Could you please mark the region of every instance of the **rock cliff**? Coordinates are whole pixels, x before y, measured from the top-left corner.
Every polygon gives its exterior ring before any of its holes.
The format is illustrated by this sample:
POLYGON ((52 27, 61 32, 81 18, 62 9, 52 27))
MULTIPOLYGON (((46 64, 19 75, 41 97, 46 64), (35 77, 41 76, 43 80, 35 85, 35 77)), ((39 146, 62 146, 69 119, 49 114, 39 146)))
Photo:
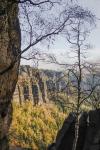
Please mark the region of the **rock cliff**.
MULTIPOLYGON (((80 118, 79 131, 79 135, 78 139, 77 146, 76 150, 100 150, 100 109, 96 109, 98 110, 93 110, 88 113, 84 112, 81 116, 80 118)), ((58 132, 55 143, 51 144, 48 148, 48 150, 72 150, 73 143, 75 135, 75 115, 76 114, 72 113, 70 114, 69 114, 68 118, 66 118, 60 131, 58 132)))
POLYGON ((13 99, 20 102, 21 104, 24 101, 29 100, 33 101, 33 102, 35 105, 43 103, 47 103, 50 99, 50 94, 53 94, 58 91, 58 92, 62 91, 63 88, 66 87, 66 80, 64 80, 63 75, 64 77, 64 73, 62 72, 53 71, 49 70, 41 70, 35 69, 27 65, 23 66, 20 66, 19 73, 18 82, 16 86, 16 89, 14 94, 13 99))

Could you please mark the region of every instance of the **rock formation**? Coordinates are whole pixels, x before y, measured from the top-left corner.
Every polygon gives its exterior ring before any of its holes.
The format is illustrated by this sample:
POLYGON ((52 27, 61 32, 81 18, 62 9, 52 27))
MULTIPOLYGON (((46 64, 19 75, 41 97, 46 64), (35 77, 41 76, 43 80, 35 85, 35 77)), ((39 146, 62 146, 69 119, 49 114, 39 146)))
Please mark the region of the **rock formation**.
POLYGON ((33 102, 34 106, 35 105, 43 103, 47 103, 48 102, 50 98, 48 93, 53 93, 61 90, 65 85, 66 84, 62 84, 62 82, 66 83, 65 82, 62 78, 59 82, 56 81, 64 75, 62 74, 64 73, 55 71, 43 70, 33 69, 33 68, 27 65, 24 66, 20 66, 18 81, 15 92, 13 98, 13 99, 20 102, 20 104, 25 101, 28 100, 34 101, 33 102))
POLYGON ((18 17, 18 4, 16 3, 12 3, 12 1, 10 0, 0 0, 0 150, 9 150, 8 139, 8 133, 12 118, 12 104, 11 102, 12 98, 15 88, 18 77, 18 70, 20 61, 19 56, 21 48, 21 35, 18 17))
MULTIPOLYGON (((79 130, 79 136, 77 144, 77 146, 76 150, 100 150, 100 109, 92 111, 91 111, 88 113, 85 112, 81 115, 80 119, 79 130)), ((58 132, 55 143, 51 144, 48 148, 48 150, 72 150, 73 143, 75 135, 75 113, 70 113, 72 114, 69 114, 68 118, 66 118, 62 127, 60 131, 58 132)))

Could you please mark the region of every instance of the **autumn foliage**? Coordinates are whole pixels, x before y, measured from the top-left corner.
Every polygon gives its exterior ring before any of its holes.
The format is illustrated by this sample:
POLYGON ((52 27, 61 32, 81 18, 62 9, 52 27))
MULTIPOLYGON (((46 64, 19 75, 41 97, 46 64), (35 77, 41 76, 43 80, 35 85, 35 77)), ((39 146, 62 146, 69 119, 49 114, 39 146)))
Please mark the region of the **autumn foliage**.
POLYGON ((13 121, 11 126, 9 135, 10 139, 10 144, 14 146, 18 146, 24 148, 30 148, 33 150, 45 150, 48 145, 48 144, 52 143, 55 139, 57 132, 60 128, 65 118, 65 114, 58 110, 57 106, 56 106, 53 104, 44 104, 40 106, 33 106, 31 102, 26 102, 21 106, 20 107, 18 103, 14 103, 13 105, 14 109, 13 116, 13 121))

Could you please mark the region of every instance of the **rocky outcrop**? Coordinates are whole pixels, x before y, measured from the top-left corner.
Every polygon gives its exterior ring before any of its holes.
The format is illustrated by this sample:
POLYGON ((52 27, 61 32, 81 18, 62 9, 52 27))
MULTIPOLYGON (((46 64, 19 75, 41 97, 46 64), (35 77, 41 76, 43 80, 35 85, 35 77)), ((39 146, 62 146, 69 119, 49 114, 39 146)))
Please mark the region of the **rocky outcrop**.
POLYGON ((10 0, 0 0, 0 150, 9 150, 8 139, 8 131, 11 123, 12 117, 12 106, 11 102, 12 98, 15 88, 18 77, 18 71, 20 60, 16 58, 19 56, 21 44, 21 37, 19 24, 18 15, 18 4, 12 3, 12 1, 10 0), (17 59, 17 61, 15 60, 17 59))
POLYGON ((27 100, 29 100, 33 101, 33 104, 38 105, 36 104, 46 103, 48 102, 50 98, 48 93, 53 93, 59 91, 66 86, 66 81, 64 81, 62 77, 63 77, 63 73, 61 72, 54 71, 44 70, 33 69, 33 68, 27 65, 23 65, 25 66, 20 66, 18 82, 16 88, 13 98, 15 100, 19 101, 21 105, 21 103, 27 100), (58 79, 60 79, 59 81, 58 83, 58 79))
MULTIPOLYGON (((91 111, 88 113, 84 112, 81 116, 80 118, 79 131, 79 136, 77 144, 77 146, 76 150, 100 150, 100 109, 92 111, 91 111)), ((75 114, 71 113, 65 120, 63 125, 60 131, 58 132, 55 143, 51 144, 48 148, 48 150, 72 150, 73 143, 75 135, 75 114)))
POLYGON ((44 87, 44 83, 43 79, 40 74, 38 69, 33 69, 29 66, 20 66, 19 75, 18 81, 14 95, 13 99, 16 99, 18 102, 20 99, 20 103, 25 102, 23 101, 29 100, 33 101, 33 102, 35 105, 40 103, 47 102, 46 93, 47 92, 43 89, 46 89, 46 87, 44 87))

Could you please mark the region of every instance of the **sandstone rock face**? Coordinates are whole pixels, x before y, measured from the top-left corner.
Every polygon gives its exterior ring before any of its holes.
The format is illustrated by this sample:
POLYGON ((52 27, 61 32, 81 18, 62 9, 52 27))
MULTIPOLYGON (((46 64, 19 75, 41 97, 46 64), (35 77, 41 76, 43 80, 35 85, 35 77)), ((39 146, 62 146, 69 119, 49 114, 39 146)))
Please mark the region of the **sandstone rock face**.
MULTIPOLYGON (((88 113, 84 112, 81 116, 80 119, 79 132, 79 136, 77 144, 77 146, 76 150, 100 150, 100 109, 92 111, 91 111, 88 113)), ((72 150, 73 143, 75 135, 75 114, 73 114, 71 113, 65 120, 63 125, 61 129, 58 133, 55 143, 51 144, 48 148, 48 150, 72 150)))
POLYGON ((47 102, 48 101, 47 94, 47 90, 46 92, 47 86, 46 88, 45 82, 43 78, 43 76, 42 78, 38 69, 34 69, 29 66, 20 66, 19 76, 18 81, 15 92, 13 98, 13 99, 18 101, 20 100, 21 102, 25 102, 27 100, 31 100, 35 105, 40 104, 44 102, 47 102))
POLYGON ((7 137, 9 128, 12 118, 12 107, 11 102, 13 93, 15 89, 16 83, 17 81, 19 64, 20 60, 19 59, 16 63, 15 61, 17 56, 19 55, 20 51, 21 40, 19 23, 18 18, 18 5, 11 2, 12 1, 6 0, 0 0, 0 150, 7 150, 9 149, 8 145, 8 141, 7 137))
POLYGON ((22 65, 24 66, 20 66, 18 81, 15 92, 13 98, 15 100, 20 101, 20 103, 25 101, 27 100, 31 100, 35 105, 49 102, 50 98, 49 99, 48 93, 53 93, 58 91, 62 91, 60 90, 65 87, 66 81, 63 80, 63 79, 58 82, 56 81, 63 76, 63 74, 62 72, 58 72, 46 70, 33 69, 33 68, 27 65, 22 65))

